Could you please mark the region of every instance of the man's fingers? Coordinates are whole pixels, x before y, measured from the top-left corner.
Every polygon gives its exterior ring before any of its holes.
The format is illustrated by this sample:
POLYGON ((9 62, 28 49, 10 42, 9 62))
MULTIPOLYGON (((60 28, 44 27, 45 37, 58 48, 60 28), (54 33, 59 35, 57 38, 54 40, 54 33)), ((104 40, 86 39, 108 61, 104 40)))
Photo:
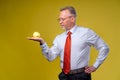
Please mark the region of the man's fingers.
POLYGON ((35 38, 33 37, 27 37, 27 39, 32 40, 35 38))
POLYGON ((31 37, 26 38, 29 40, 40 41, 40 39, 39 38, 31 37))
POLYGON ((90 67, 86 67, 85 70, 86 73, 91 73, 97 70, 96 69, 96 68, 92 66, 88 66, 90 67))
POLYGON ((87 73, 91 73, 91 72, 90 68, 86 68, 85 71, 87 73))

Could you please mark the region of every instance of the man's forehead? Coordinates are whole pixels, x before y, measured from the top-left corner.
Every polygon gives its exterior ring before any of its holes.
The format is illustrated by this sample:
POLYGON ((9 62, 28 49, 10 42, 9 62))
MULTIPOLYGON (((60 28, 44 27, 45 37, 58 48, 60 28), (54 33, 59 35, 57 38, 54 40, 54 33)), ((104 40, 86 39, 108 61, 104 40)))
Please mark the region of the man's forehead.
POLYGON ((70 16, 72 14, 68 11, 70 10, 62 10, 64 11, 60 11, 60 16, 63 17, 70 16))

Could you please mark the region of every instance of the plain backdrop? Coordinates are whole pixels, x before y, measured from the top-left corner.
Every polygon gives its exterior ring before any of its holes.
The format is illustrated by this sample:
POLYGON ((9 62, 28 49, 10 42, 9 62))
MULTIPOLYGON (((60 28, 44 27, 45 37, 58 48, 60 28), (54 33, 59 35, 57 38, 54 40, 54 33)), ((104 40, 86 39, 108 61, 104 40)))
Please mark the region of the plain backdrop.
MULTIPOLYGON (((0 80, 58 80, 58 75, 61 71, 59 63, 59 57, 55 60, 52 62, 48 62, 42 54, 41 49, 38 42, 31 41, 27 40, 27 37, 31 37, 34 31, 38 31, 45 40, 49 46, 52 46, 52 42, 56 36, 64 31, 60 27, 59 22, 58 24, 57 19, 59 16, 59 9, 65 6, 74 6, 77 12, 77 25, 88 27, 92 29, 108 44, 110 48, 110 52, 109 55, 105 61, 99 68, 96 72, 92 73, 92 76, 93 80, 120 80, 120 49, 120 35, 119 37, 120 31, 120 0, 0 0, 0 80)), ((91 51, 91 58, 90 65, 92 65, 97 57, 98 51, 96 51, 92 46, 91 51)))

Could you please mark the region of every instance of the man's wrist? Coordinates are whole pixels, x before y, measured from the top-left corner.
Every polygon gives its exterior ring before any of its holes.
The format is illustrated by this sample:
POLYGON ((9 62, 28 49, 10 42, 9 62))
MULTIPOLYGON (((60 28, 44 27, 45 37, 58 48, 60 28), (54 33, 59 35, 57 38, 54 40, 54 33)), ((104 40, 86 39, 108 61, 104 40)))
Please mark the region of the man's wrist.
POLYGON ((38 41, 40 42, 40 45, 42 45, 46 42, 43 40, 38 41))
POLYGON ((43 45, 45 43, 40 42, 40 45, 43 45))

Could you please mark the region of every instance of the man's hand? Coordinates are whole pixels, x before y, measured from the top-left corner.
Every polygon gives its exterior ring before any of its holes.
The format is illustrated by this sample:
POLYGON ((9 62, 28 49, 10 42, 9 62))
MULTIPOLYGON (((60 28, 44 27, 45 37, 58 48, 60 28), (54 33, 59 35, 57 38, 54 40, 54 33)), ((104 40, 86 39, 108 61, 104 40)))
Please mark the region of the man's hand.
POLYGON ((28 37, 28 40, 32 40, 35 41, 40 42, 41 45, 45 43, 45 42, 42 38, 34 37, 28 37))
POLYGON ((88 74, 93 72, 97 70, 96 69, 94 66, 88 66, 86 67, 85 68, 85 72, 88 73, 88 74))

